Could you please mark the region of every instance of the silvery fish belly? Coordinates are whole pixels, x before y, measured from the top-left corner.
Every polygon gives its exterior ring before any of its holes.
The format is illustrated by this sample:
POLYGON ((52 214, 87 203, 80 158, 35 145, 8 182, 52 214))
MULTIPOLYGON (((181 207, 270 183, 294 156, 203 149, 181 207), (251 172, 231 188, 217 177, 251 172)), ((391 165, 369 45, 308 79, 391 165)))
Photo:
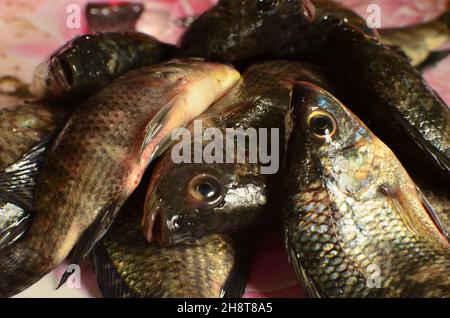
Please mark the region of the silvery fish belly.
POLYGON ((283 203, 286 241, 290 260, 298 277, 304 284, 310 295, 316 297, 450 297, 450 245, 431 218, 432 212, 421 198, 415 185, 393 153, 352 113, 328 92, 308 83, 304 83, 293 88, 291 107, 286 117, 287 133, 287 152, 282 171, 284 191, 280 199, 283 203))

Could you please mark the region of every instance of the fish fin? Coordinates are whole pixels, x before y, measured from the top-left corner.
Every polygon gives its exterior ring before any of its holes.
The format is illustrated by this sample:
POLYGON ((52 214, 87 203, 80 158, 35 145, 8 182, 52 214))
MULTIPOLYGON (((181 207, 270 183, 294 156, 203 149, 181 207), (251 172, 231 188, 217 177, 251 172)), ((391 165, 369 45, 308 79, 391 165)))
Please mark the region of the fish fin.
POLYGON ((91 256, 93 261, 95 274, 98 285, 103 297, 108 298, 139 298, 140 296, 134 292, 128 286, 117 271, 106 250, 101 241, 94 246, 91 256))
MULTIPOLYGON (((103 236, 107 231, 113 222, 118 212, 123 204, 124 200, 119 200, 105 207, 102 212, 97 217, 93 224, 88 227, 83 233, 77 243, 72 250, 69 257, 69 264, 80 264, 83 259, 88 255, 94 246, 103 236)), ((56 289, 58 289, 65 283, 72 273, 66 269, 56 289)))
POLYGON ((22 236, 28 228, 31 218, 31 214, 24 211, 25 215, 24 215, 12 224, 6 228, 0 231, 0 250, 7 246, 14 242, 22 236))
POLYGON ((235 257, 236 260, 232 270, 231 270, 230 274, 221 291, 221 297, 226 298, 241 298, 245 291, 248 276, 249 272, 250 260, 250 256, 247 249, 245 244, 239 244, 239 242, 249 242, 242 239, 244 235, 236 235, 232 238, 233 242, 234 248, 237 251, 235 257))
POLYGON ((296 256, 294 251, 290 247, 289 238, 286 237, 285 242, 286 240, 286 246, 288 251, 288 255, 289 261, 292 265, 295 273, 296 273, 297 278, 301 283, 309 296, 315 298, 328 298, 327 294, 320 287, 312 276, 308 272, 308 271, 302 263, 302 261, 296 256))
POLYGON ((14 204, 26 210, 32 211, 35 184, 41 162, 44 156, 49 143, 53 138, 54 134, 51 134, 28 151, 15 163, 5 169, 4 171, 0 172, 0 200, 14 204))
MULTIPOLYGON (((172 101, 171 103, 162 108, 152 119, 147 125, 145 130, 144 139, 140 151, 140 158, 147 147, 152 141, 155 137, 163 128, 166 125, 168 116, 167 117, 172 105, 172 101)), ((159 156, 163 151, 167 149, 170 144, 170 136, 165 136, 161 141, 155 148, 153 152, 150 157, 149 163, 159 156)))
POLYGON ((434 210, 431 204, 420 189, 419 187, 416 187, 418 195, 425 209, 439 230, 442 234, 447 240, 450 244, 450 236, 448 231, 441 220, 439 216, 434 210))
POLYGON ((450 55, 450 49, 447 50, 437 51, 435 51, 431 52, 427 58, 417 66, 417 69, 422 73, 428 69, 433 68, 440 62, 446 58, 450 55))

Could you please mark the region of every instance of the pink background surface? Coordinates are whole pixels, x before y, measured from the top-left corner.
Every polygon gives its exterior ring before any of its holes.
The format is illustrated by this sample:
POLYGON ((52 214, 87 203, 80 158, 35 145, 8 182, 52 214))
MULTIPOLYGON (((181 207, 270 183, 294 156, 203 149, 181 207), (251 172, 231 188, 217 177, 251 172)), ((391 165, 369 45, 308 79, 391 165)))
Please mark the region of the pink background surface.
MULTIPOLYGON (((0 62, 0 76, 13 75, 26 82, 30 81, 33 68, 56 48, 74 36, 83 33, 86 27, 83 20, 80 29, 68 29, 65 24, 67 16, 66 9, 69 4, 78 4, 83 8, 87 0, 0 0, 0 62)), ((259 246, 257 256, 254 260, 245 296, 250 297, 305 297, 304 291, 300 288, 288 262, 282 243, 280 230, 274 229, 259 246)), ((187 15, 199 14, 215 3, 217 0, 149 0, 140 2, 145 3, 146 9, 138 24, 138 30, 151 34, 164 41, 175 43, 184 29, 175 26, 174 21, 187 15)), ((363 16, 367 16, 366 8, 370 4, 379 4, 382 9, 382 27, 401 26, 428 20, 438 15, 448 6, 450 1, 442 0, 341 0, 363 16)), ((71 289, 66 286, 57 291, 53 290, 65 267, 61 266, 26 291, 17 296, 22 297, 100 297, 90 265, 87 261, 82 267, 82 289, 71 289)), ((450 57, 426 73, 426 79, 448 104, 450 103, 450 57)))

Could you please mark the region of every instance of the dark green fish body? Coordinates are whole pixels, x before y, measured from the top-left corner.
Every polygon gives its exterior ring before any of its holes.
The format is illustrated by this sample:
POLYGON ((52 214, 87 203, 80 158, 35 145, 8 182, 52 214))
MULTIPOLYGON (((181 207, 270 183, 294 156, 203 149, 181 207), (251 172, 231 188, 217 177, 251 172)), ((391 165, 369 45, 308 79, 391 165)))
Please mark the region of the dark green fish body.
POLYGON ((240 297, 244 289, 246 281, 245 276, 235 276, 242 269, 237 241, 225 235, 210 235, 198 240, 194 240, 182 245, 166 248, 159 247, 156 243, 147 243, 142 234, 140 224, 141 209, 142 205, 137 205, 131 210, 128 202, 108 233, 96 246, 93 253, 95 271, 98 283, 103 296, 109 298, 128 298, 132 297, 159 298, 199 298, 240 297))
MULTIPOLYGON (((173 150, 179 145, 174 145, 161 159, 154 169, 147 196, 144 212, 143 224, 144 233, 149 241, 158 240, 161 245, 171 245, 192 238, 199 238, 209 233, 232 233, 240 230, 270 222, 277 218, 276 207, 271 208, 270 193, 274 184, 274 174, 263 174, 261 168, 263 164, 256 160, 250 162, 250 152, 260 152, 246 141, 244 159, 239 161, 237 152, 232 152, 232 160, 227 162, 226 145, 219 148, 223 158, 212 162, 195 163, 192 157, 190 162, 175 163, 171 156, 173 150)), ((290 87, 298 80, 307 80, 330 89, 328 74, 321 68, 298 62, 270 61, 252 65, 245 73, 241 81, 227 94, 198 119, 202 124, 203 133, 208 128, 218 129, 222 136, 226 136, 227 128, 241 129, 241 136, 245 135, 247 129, 267 128, 268 153, 271 151, 271 128, 278 129, 279 135, 276 141, 283 137, 282 126, 284 114, 288 106, 290 87)), ((194 152, 196 139, 187 141, 194 152)), ((206 149, 209 141, 201 140, 197 142, 206 149)), ((192 135, 195 128, 195 122, 188 127, 192 135)))
POLYGON ((138 185, 148 164, 168 146, 172 130, 186 125, 230 89, 240 77, 237 71, 228 66, 195 60, 177 60, 131 71, 117 79, 101 92, 91 98, 76 109, 49 148, 43 160, 37 181, 34 202, 35 215, 25 235, 17 242, 0 251, 0 296, 14 295, 38 280, 62 262, 71 251, 71 264, 80 262, 100 237, 105 233, 120 207, 138 185), (205 92, 199 99, 198 91, 205 92))
POLYGON ((314 9, 309 0, 246 0, 238 1, 220 0, 218 4, 194 21, 181 39, 180 48, 180 54, 184 56, 203 57, 209 59, 223 61, 235 61, 254 56, 263 52, 280 46, 288 41, 314 18, 314 9))
POLYGON ((370 36, 377 37, 376 30, 372 29, 367 26, 366 20, 352 10, 337 2, 332 0, 311 0, 315 7, 316 17, 312 23, 304 28, 289 42, 285 45, 269 52, 264 55, 277 58, 291 58, 300 59, 313 62, 324 63, 326 60, 327 45, 326 43, 328 26, 325 22, 331 15, 348 21, 353 25, 370 36))
POLYGON ((404 163, 413 163, 419 166, 421 171, 425 171, 435 179, 448 184, 450 173, 450 110, 441 98, 434 92, 411 64, 403 57, 391 49, 368 37, 347 24, 335 20, 329 23, 336 26, 330 31, 329 45, 336 50, 330 56, 330 64, 337 69, 341 77, 341 82, 351 98, 352 109, 363 118, 371 121, 373 130, 397 153, 404 163))
POLYGON ((59 49, 46 61, 39 66, 35 71, 32 90, 36 95, 54 99, 61 99, 82 101, 102 89, 114 79, 130 70, 158 63, 171 56, 172 47, 159 41, 148 35, 136 32, 127 31, 123 32, 108 32, 80 36, 69 42, 59 49))
POLYGON ((360 120, 329 93, 311 84, 305 83, 294 88, 291 107, 286 119, 289 135, 286 145, 287 151, 282 171, 283 185, 281 200, 284 209, 286 242, 290 260, 298 277, 304 284, 311 296, 320 297, 450 297, 450 245, 437 228, 426 210, 413 182, 395 156, 360 120))
POLYGON ((64 110, 49 106, 41 102, 25 102, 21 104, 0 108, 0 171, 17 161, 24 153, 50 134, 54 132, 57 126, 62 124, 64 116, 64 110))
POLYGON ((428 58, 432 52, 440 48, 450 40, 450 11, 449 11, 432 20, 421 24, 420 24, 398 28, 388 28, 380 30, 380 38, 383 44, 397 47, 403 51, 409 59, 412 65, 417 66, 428 58))

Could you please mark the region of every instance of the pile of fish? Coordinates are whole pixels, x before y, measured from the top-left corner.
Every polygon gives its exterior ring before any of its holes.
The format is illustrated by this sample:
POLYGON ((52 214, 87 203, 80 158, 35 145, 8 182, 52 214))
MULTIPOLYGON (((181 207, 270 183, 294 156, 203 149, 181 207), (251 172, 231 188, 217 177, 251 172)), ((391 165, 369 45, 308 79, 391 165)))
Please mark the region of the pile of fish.
MULTIPOLYGON (((425 24, 406 28, 373 30, 355 12, 330 0, 223 0, 191 23, 176 48, 134 31, 96 33, 74 39, 37 67, 31 91, 35 100, 0 109, 0 297, 10 297, 29 287, 68 258, 70 264, 78 264, 91 254, 100 290, 105 297, 240 297, 244 291, 252 253, 268 226, 277 226, 284 233, 288 257, 300 282, 311 297, 450 297, 449 192, 450 170, 450 109, 423 79, 419 69, 432 66, 446 54, 434 51, 450 39, 450 11, 425 24), (278 174, 263 174, 263 163, 237 160, 238 153, 224 163, 176 163, 170 158, 175 146, 170 135, 182 126, 194 134, 196 119, 202 122, 202 132, 211 127, 225 134, 227 128, 268 128, 268 143, 278 137, 281 165, 278 174), (280 131, 279 136, 270 136, 273 127, 280 131)), ((246 142, 245 159, 255 150, 246 142)), ((68 270, 60 280, 62 285, 72 273, 68 270)))

